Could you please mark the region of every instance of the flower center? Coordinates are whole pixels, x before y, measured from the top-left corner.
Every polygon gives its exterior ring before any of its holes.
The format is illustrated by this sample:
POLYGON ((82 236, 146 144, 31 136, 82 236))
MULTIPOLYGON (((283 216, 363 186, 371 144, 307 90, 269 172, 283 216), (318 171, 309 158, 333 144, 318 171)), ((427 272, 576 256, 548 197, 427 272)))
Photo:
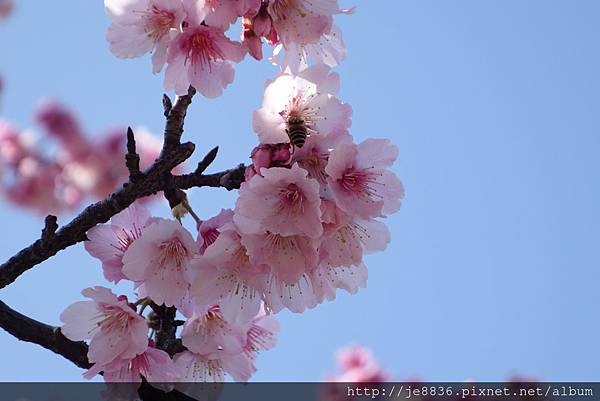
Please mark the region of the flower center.
POLYGON ((296 184, 292 183, 286 187, 279 190, 279 204, 277 208, 279 212, 280 211, 286 210, 294 214, 300 214, 304 212, 304 197, 299 187, 296 184))
POLYGON ((328 155, 319 153, 316 149, 313 149, 309 155, 305 158, 299 161, 298 160, 298 164, 308 172, 308 177, 317 180, 319 183, 324 184, 326 183, 327 175, 325 169, 328 159, 328 155))
POLYGON ((344 190, 356 193, 361 198, 370 202, 375 202, 377 198, 381 199, 382 197, 378 192, 378 186, 384 185, 378 181, 377 178, 380 174, 369 171, 365 169, 359 171, 350 169, 343 174, 342 178, 338 180, 344 190))
POLYGON ((179 239, 173 239, 173 240, 161 243, 159 246, 159 253, 157 258, 157 262, 160 266, 164 266, 170 263, 174 263, 176 267, 180 268, 187 256, 187 251, 179 239))
POLYGON ((147 35, 157 42, 171 29, 175 19, 175 15, 171 12, 159 9, 155 4, 150 10, 146 11, 142 17, 144 22, 144 28, 147 35))
POLYGON ((288 251, 292 251, 293 252, 298 250, 298 245, 296 242, 296 236, 284 237, 278 234, 275 234, 268 232, 265 239, 266 248, 270 250, 271 254, 275 254, 288 251))
POLYGON ((210 33, 203 27, 198 27, 191 35, 186 42, 184 51, 187 51, 186 62, 190 61, 195 68, 199 68, 203 70, 207 68, 211 71, 211 63, 217 60, 224 60, 225 58, 220 48, 216 45, 215 41, 211 38, 210 33))
POLYGON ((282 110, 279 114, 287 123, 292 117, 303 121, 309 135, 317 133, 315 123, 319 120, 325 119, 325 117, 320 115, 320 108, 316 107, 309 107, 309 102, 319 94, 317 93, 312 94, 305 93, 292 97, 283 111, 282 110))
POLYGON ((105 331, 122 330, 126 328, 129 322, 130 316, 122 309, 113 305, 100 305, 101 313, 106 317, 97 323, 101 330, 101 331, 105 331))

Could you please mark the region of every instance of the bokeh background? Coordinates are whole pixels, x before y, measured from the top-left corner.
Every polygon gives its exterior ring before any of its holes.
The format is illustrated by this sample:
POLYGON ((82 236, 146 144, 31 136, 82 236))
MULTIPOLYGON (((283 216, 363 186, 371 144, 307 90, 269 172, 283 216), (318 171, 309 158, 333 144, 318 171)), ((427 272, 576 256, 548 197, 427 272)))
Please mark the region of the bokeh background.
MULTIPOLYGON (((395 169, 408 190, 401 212, 387 219, 394 239, 386 252, 367 257, 370 274, 368 288, 351 297, 341 293, 337 300, 302 314, 279 313, 282 329, 277 348, 261 355, 255 381, 317 381, 335 369, 334 352, 338 347, 357 342, 372 348, 376 357, 399 379, 416 376, 430 380, 502 380, 516 373, 546 380, 600 380, 600 210, 600 76, 600 3, 596 0, 465 0, 455 1, 405 0, 341 1, 343 6, 359 5, 354 16, 338 16, 350 54, 338 70, 342 77, 341 98, 354 107, 352 133, 358 141, 368 137, 389 137, 401 150, 395 169)), ((32 113, 40 97, 53 97, 75 109, 87 131, 98 133, 116 124, 144 125, 157 134, 162 133, 162 77, 152 75, 148 58, 125 62, 110 55, 104 37, 109 22, 100 1, 59 0, 53 1, 21 0, 10 20, 0 26, 0 71, 5 83, 1 114, 23 127, 33 126, 32 113)), ((236 81, 216 101, 196 97, 186 124, 186 138, 198 144, 194 161, 216 144, 221 150, 213 171, 245 162, 257 140, 251 129, 251 114, 261 103, 263 83, 277 73, 275 66, 246 59, 237 69, 236 81)), ((59 324, 58 315, 68 304, 81 299, 80 290, 91 285, 105 285, 99 263, 77 245, 20 277, 16 283, 0 291, 0 298, 19 311, 51 324, 59 324)), ((22 343, 0 330, 0 380, 81 381, 81 371, 60 357, 32 344, 22 343)), ((3 203, 0 207, 0 260, 8 258, 39 235, 43 219, 3 203)), ((189 192, 192 204, 204 219, 235 203, 234 193, 209 189, 189 192)), ((168 209, 161 201, 153 206, 157 214, 167 215, 168 209)))

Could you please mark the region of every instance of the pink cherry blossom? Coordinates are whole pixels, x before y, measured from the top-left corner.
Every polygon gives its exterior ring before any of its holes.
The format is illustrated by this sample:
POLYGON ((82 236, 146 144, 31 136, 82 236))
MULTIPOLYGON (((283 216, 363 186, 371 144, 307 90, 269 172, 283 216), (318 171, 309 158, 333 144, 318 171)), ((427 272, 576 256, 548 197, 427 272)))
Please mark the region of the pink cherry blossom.
POLYGON ((274 0, 269 3, 268 11, 272 19, 274 27, 286 52, 286 56, 282 64, 282 69, 289 68, 295 74, 307 66, 309 56, 318 63, 324 63, 332 67, 338 64, 345 56, 346 52, 340 31, 333 24, 333 14, 353 12, 349 10, 342 10, 338 7, 337 0, 274 0))
POLYGON ((404 193, 402 184, 395 174, 388 169, 394 162, 398 154, 398 149, 386 139, 368 139, 358 145, 350 144, 341 144, 331 152, 327 166, 325 170, 328 175, 327 181, 336 204, 346 213, 366 219, 373 217, 388 215, 399 210, 404 193))
POLYGON ((181 0, 105 0, 105 8, 112 21, 107 33, 107 37, 112 53, 118 57, 125 58, 139 57, 150 51, 154 51, 153 58, 153 72, 158 73, 166 62, 167 54, 167 49, 170 43, 181 29, 181 25, 186 15, 181 0))
POLYGON ((223 28, 200 25, 199 16, 188 15, 188 25, 183 28, 183 32, 176 37, 168 50, 167 60, 168 64, 165 75, 165 90, 174 90, 179 95, 186 94, 189 86, 191 85, 208 98, 215 98, 221 95, 224 88, 233 82, 235 72, 232 62, 240 62, 246 53, 240 43, 232 41, 225 37, 223 28))
POLYGON ((219 383, 224 382, 224 370, 220 359, 210 359, 204 356, 188 351, 184 351, 175 355, 174 362, 181 372, 181 381, 188 383, 204 382, 213 383, 219 383))
POLYGON ((346 56, 347 52, 342 36, 342 32, 336 25, 332 25, 328 31, 322 34, 320 38, 315 42, 303 43, 291 41, 286 44, 281 43, 274 48, 272 57, 268 58, 273 65, 280 65, 283 71, 288 71, 292 73, 297 73, 309 67, 309 60, 313 60, 316 64, 322 64, 333 67, 341 63, 346 56))
POLYGON ((273 348, 276 343, 276 337, 279 332, 279 324, 273 317, 265 315, 262 311, 250 321, 242 324, 232 324, 224 320, 217 308, 211 307, 207 313, 189 320, 184 327, 182 339, 188 350, 175 356, 176 363, 183 371, 183 381, 223 381, 225 372, 229 374, 238 382, 247 382, 256 370, 255 362, 258 352, 273 348))
POLYGON ((241 237, 234 226, 230 224, 222 229, 215 241, 208 247, 202 256, 192 261, 192 269, 195 275, 195 279, 191 287, 191 293, 198 304, 219 304, 221 308, 220 312, 229 322, 248 322, 257 314, 261 303, 262 295, 261 283, 268 270, 267 266, 255 265, 251 263, 245 247, 241 244, 241 237))
POLYGON ((297 162, 297 164, 308 172, 308 177, 317 180, 321 187, 321 197, 329 198, 327 183, 327 175, 325 171, 329 157, 330 151, 338 145, 344 143, 352 143, 352 138, 347 131, 335 131, 325 135, 311 135, 307 140, 303 147, 294 151, 293 157, 293 161, 297 162))
POLYGON ((323 200, 322 204, 323 214, 324 235, 319 250, 321 263, 329 267, 336 267, 356 265, 360 264, 364 254, 385 250, 390 240, 390 234, 385 224, 379 221, 372 219, 365 220, 353 217, 343 212, 331 201, 323 200))
POLYGON ((205 250, 216 241, 220 233, 220 229, 225 225, 233 221, 233 211, 230 209, 222 209, 218 215, 214 217, 202 222, 198 228, 198 241, 200 252, 200 254, 204 254, 205 250))
POLYGON ((280 330, 279 322, 271 316, 266 316, 262 310, 244 329, 245 335, 243 351, 238 354, 224 357, 222 360, 223 368, 238 382, 247 382, 250 378, 252 374, 256 372, 256 360, 259 352, 273 348, 276 344, 276 338, 280 330))
POLYGON ((317 238, 322 235, 322 227, 320 223, 320 207, 319 186, 317 182, 306 177, 307 172, 296 165, 291 168, 273 168, 261 170, 262 176, 255 176, 242 187, 235 209, 234 221, 242 233, 251 234, 261 234, 267 232, 283 236, 302 235, 317 238))
POLYGON ((273 312, 277 312, 286 307, 294 312, 301 312, 308 308, 312 308, 321 302, 316 293, 310 280, 309 273, 315 270, 318 264, 318 241, 307 237, 298 235, 284 237, 277 234, 267 233, 265 234, 250 234, 242 236, 241 242, 247 250, 251 262, 255 265, 263 265, 268 267, 269 274, 264 275, 264 282, 259 286, 264 293, 266 307, 273 312))
POLYGON ((176 221, 160 219, 142 230, 141 236, 128 247, 123 256, 123 274, 128 278, 134 281, 143 283, 146 293, 155 303, 170 306, 177 304, 185 295, 189 286, 186 276, 188 274, 189 264, 196 251, 197 246, 190 233, 176 221))
POLYGON ((249 181, 253 176, 260 173, 260 169, 265 168, 288 166, 290 165, 292 152, 291 151, 291 145, 288 143, 280 143, 278 144, 263 144, 255 147, 251 153, 251 157, 253 164, 247 168, 245 181, 249 181))
POLYGON ((202 311, 198 311, 189 319, 185 322, 181 336, 183 345, 189 350, 196 354, 204 356, 210 359, 219 359, 225 355, 233 355, 241 353, 243 350, 245 337, 241 327, 230 324, 221 314, 218 306, 213 306, 202 311))
POLYGON ((339 77, 323 64, 319 64, 308 68, 295 76, 288 74, 281 74, 272 82, 267 82, 264 95, 262 107, 253 113, 253 127, 258 136, 261 143, 265 144, 288 143, 289 138, 286 132, 288 119, 293 116, 303 120, 309 135, 325 135, 334 131, 344 131, 350 127, 352 108, 335 97, 339 89, 339 77))
POLYGON ((117 359, 131 359, 147 350, 147 339, 148 327, 143 317, 137 314, 135 310, 129 305, 125 296, 116 297, 108 288, 97 286, 98 287, 83 289, 82 294, 92 300, 77 302, 68 307, 59 317, 63 323, 61 331, 69 340, 80 341, 91 338, 88 354, 88 358, 90 362, 103 366, 117 359))
POLYGON ((144 228, 151 223, 150 213, 146 208, 135 203, 128 208, 111 218, 110 224, 97 225, 87 232, 88 241, 84 243, 85 248, 92 256, 97 258, 101 261, 105 278, 110 281, 117 283, 121 280, 126 278, 122 271, 123 265, 123 256, 131 244, 140 237, 144 228))
POLYGON ((90 379, 102 371, 105 382, 132 383, 141 383, 142 375, 149 383, 172 383, 178 381, 180 377, 180 371, 166 352, 155 348, 152 342, 145 351, 129 359, 118 358, 107 364, 103 365, 96 364, 84 374, 84 377, 90 379))

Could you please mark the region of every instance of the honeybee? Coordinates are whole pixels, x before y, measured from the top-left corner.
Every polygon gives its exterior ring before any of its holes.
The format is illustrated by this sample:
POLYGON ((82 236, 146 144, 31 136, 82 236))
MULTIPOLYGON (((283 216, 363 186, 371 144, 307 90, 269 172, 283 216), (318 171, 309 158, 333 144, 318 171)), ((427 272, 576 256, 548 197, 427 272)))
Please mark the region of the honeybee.
POLYGON ((287 125, 286 132, 288 136, 291 143, 294 147, 301 148, 303 147, 309 134, 305 122, 301 117, 295 116, 290 116, 287 121, 287 125))

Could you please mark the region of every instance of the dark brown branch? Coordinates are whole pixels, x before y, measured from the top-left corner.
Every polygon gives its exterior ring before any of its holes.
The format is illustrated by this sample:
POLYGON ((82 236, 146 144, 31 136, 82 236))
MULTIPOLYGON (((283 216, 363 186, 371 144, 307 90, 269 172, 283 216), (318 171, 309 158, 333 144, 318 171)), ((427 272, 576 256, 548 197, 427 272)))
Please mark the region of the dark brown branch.
POLYGON ((0 326, 13 336, 20 340, 37 344, 69 360, 79 367, 84 369, 88 369, 92 366, 88 361, 87 357, 88 347, 85 342, 76 342, 68 339, 61 333, 59 328, 47 325, 16 312, 0 300, 0 326))
MULTIPOLYGON (((164 139, 163 152, 167 151, 176 147, 180 144, 180 140, 184 130, 184 123, 188 107, 191 103, 196 91, 191 85, 188 90, 188 94, 180 97, 176 101, 175 105, 168 107, 165 104, 165 112, 167 119, 166 127, 164 133, 164 139)), ((167 97, 163 97, 163 102, 167 97)))
POLYGON ((195 173, 197 172, 179 176, 174 176, 173 179, 174 187, 182 189, 187 189, 195 187, 222 187, 228 190, 238 189, 244 180, 244 176, 246 165, 240 164, 235 168, 217 173, 207 175, 195 173))

